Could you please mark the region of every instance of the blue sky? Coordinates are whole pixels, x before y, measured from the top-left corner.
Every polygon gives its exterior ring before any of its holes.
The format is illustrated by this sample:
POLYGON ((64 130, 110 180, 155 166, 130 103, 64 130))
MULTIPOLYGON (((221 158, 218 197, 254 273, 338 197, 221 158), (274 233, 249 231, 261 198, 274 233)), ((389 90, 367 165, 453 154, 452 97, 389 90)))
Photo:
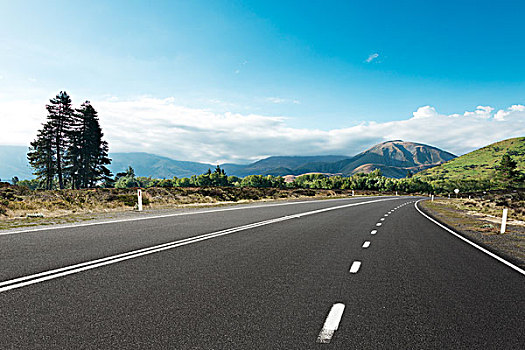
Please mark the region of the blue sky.
MULTIPOLYGON (((410 119, 419 108, 429 106, 445 116, 475 111, 478 106, 490 106, 495 112, 525 103, 525 30, 522 21, 525 1, 217 1, 0 1, 0 118, 13 118, 12 103, 17 100, 42 106, 60 90, 66 89, 78 105, 86 99, 104 104, 110 101, 151 101, 167 101, 177 107, 209 111, 222 115, 283 117, 284 129, 329 132, 371 123, 382 124, 410 119)), ((523 115, 511 133, 488 137, 454 148, 452 140, 428 139, 413 140, 450 148, 454 152, 464 152, 493 141, 500 136, 523 136, 523 115)), ((370 137, 351 148, 317 147, 318 152, 352 154, 359 149, 396 134, 370 137)), ((191 154, 201 160, 226 159, 229 150, 219 154, 191 154)), ((127 150, 125 142, 109 129, 106 134, 121 151, 127 150)), ((146 149, 155 153, 174 154, 173 149, 167 152, 166 145, 150 143, 146 149)), ((244 160, 265 156, 255 149, 251 154, 238 155, 228 160, 244 160)), ((102 124, 111 125, 110 117, 118 118, 112 111, 104 121, 105 111, 99 109, 102 124)), ((0 144, 14 143, 5 135, 0 144)), ((289 145, 283 141, 283 154, 289 145)))

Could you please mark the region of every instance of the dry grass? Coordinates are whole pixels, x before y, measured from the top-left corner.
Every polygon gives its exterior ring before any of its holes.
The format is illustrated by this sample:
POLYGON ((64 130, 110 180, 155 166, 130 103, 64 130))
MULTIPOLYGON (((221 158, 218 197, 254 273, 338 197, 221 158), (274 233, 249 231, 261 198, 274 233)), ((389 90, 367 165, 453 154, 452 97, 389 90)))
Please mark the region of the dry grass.
MULTIPOLYGON (((23 219, 29 223, 38 223, 40 218, 26 218, 28 214, 41 213, 46 218, 61 218, 65 221, 67 217, 87 215, 93 213, 107 213, 133 210, 137 202, 136 189, 100 189, 78 190, 56 190, 50 191, 42 190, 32 191, 22 187, 4 185, 0 190, 0 223, 7 221, 19 220, 23 219)), ((334 198, 348 196, 351 191, 342 191, 302 189, 248 188, 226 188, 150 188, 143 190, 143 204, 145 209, 158 209, 191 206, 215 205, 231 203, 244 203, 253 201, 308 198, 334 198)))

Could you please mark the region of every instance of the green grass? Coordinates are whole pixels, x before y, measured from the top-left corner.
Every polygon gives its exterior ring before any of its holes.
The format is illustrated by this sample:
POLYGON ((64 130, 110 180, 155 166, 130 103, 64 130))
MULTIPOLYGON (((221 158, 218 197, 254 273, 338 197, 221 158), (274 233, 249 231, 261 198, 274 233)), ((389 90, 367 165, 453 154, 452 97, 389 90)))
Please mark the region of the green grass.
POLYGON ((495 177, 496 169, 503 155, 508 152, 517 163, 517 167, 521 172, 525 172, 525 137, 519 137, 498 142, 469 153, 449 161, 441 165, 421 172, 413 176, 432 181, 433 180, 489 180, 495 177))

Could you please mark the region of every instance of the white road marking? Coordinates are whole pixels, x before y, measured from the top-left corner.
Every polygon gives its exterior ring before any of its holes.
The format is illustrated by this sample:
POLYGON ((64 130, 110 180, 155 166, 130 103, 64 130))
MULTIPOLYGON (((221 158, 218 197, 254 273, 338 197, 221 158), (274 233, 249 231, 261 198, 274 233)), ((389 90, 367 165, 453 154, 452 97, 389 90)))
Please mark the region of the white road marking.
POLYGON ((382 223, 376 223, 376 227, 377 225, 378 227, 382 225, 382 223))
POLYGON ((524 270, 508 261, 493 253, 473 242, 454 231, 443 225, 429 216, 424 213, 418 208, 418 203, 423 200, 418 200, 414 205, 418 212, 429 220, 455 236, 490 256, 495 259, 499 261, 525 276, 525 270, 524 270))
POLYGON ((10 290, 65 276, 115 263, 166 250, 230 234, 237 232, 284 221, 333 210, 384 201, 393 199, 379 199, 370 201, 348 204, 311 211, 293 215, 285 216, 223 230, 184 239, 120 254, 60 268, 1 282, 0 283, 0 293, 10 290))
POLYGON ((361 266, 361 262, 359 261, 354 261, 351 266, 349 272, 354 274, 358 272, 361 266))
POLYGON ((390 215, 388 214, 383 215, 386 217, 387 217, 390 215))
POLYGON ((386 219, 384 218, 379 219, 382 221, 383 221, 386 219))
POLYGON ((377 230, 372 230, 371 233, 373 235, 375 235, 377 232, 377 230))
POLYGON ((332 307, 326 319, 322 329, 319 334, 317 339, 317 343, 330 343, 331 340, 335 332, 338 328, 340 322, 345 308, 345 305, 341 303, 335 303, 332 307))
MULTIPOLYGON (((5 235, 23 233, 52 230, 73 228, 89 226, 110 224, 117 223, 136 221, 165 218, 172 217, 190 215, 206 214, 211 213, 227 211, 254 209, 270 207, 293 205, 316 203, 332 201, 355 200, 360 198, 341 198, 339 199, 321 200, 290 202, 273 204, 242 206, 225 208, 205 210, 190 212, 176 213, 160 215, 138 217, 134 218, 120 219, 95 222, 80 223, 60 226, 60 225, 49 227, 43 227, 14 231, 0 232, 0 235, 5 235)), ((390 201, 396 198, 388 198, 390 201)), ((380 198, 385 198, 385 196, 381 196, 380 198)), ((373 198, 371 197, 362 197, 365 198, 373 198)))
POLYGON ((365 241, 362 246, 362 248, 366 248, 365 249, 369 247, 371 242, 369 241, 365 241))

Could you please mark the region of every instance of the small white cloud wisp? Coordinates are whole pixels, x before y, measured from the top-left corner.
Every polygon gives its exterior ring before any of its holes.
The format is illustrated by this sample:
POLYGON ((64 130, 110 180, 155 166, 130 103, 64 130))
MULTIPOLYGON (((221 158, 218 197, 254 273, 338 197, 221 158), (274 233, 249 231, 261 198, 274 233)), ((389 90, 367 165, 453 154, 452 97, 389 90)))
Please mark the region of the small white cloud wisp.
MULTIPOLYGON (((164 99, 147 97, 126 100, 109 97, 92 103, 99 113, 101 123, 112 152, 147 152, 182 160, 213 162, 220 159, 226 162, 244 162, 256 160, 271 155, 314 155, 331 154, 354 155, 379 142, 395 139, 429 144, 459 155, 500 140, 525 135, 525 106, 518 104, 504 109, 496 110, 488 106, 479 106, 474 110, 449 115, 441 114, 433 106, 421 106, 408 119, 388 122, 364 122, 351 127, 325 130, 289 127, 285 116, 269 116, 228 112, 218 113, 208 109, 189 108, 177 105, 173 98, 164 99)), ((34 138, 45 119, 46 112, 44 106, 46 101, 22 101, 0 102, 0 145, 28 145, 34 138)))
POLYGON ((365 61, 368 63, 370 63, 379 57, 379 54, 378 53, 374 53, 368 56, 368 57, 365 61))

